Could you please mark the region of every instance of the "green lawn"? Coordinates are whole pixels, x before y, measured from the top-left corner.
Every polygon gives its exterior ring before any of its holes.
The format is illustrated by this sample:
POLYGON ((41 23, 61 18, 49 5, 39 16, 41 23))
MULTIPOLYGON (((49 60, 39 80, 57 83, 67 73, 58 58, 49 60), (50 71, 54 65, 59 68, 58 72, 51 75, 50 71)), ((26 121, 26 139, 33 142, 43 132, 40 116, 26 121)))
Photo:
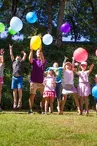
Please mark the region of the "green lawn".
POLYGON ((85 115, 80 116, 75 112, 64 112, 64 115, 57 115, 57 112, 52 115, 42 115, 35 113, 34 115, 30 115, 25 112, 3 112, 1 113, 0 114, 0 146, 97 146, 97 117, 95 113, 96 112, 90 112, 89 116, 85 116, 85 115))

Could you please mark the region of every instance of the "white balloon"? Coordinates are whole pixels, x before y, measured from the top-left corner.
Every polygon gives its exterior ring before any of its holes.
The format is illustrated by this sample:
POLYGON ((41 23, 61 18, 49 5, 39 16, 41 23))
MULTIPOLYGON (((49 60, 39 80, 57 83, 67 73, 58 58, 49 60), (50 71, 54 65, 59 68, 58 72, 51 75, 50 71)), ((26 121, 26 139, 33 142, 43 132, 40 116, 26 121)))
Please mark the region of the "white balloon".
POLYGON ((42 41, 43 39, 43 43, 46 45, 50 45, 53 41, 53 38, 50 34, 46 34, 45 36, 44 34, 42 41))
POLYGON ((16 32, 19 32, 23 27, 23 23, 20 18, 19 18, 15 16, 11 19, 10 24, 11 28, 16 32))

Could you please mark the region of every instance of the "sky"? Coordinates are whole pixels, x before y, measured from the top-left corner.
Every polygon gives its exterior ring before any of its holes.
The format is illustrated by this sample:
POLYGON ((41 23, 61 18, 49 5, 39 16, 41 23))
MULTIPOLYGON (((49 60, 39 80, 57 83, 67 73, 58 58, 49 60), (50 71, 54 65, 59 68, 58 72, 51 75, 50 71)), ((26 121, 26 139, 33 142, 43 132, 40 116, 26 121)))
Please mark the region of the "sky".
MULTIPOLYGON (((12 35, 12 40, 21 41, 23 41, 24 37, 24 35, 19 33, 15 35, 12 35)), ((64 41, 69 42, 67 41, 71 42, 74 42, 76 40, 72 39, 74 40, 71 40, 71 35, 67 36, 69 37, 65 36, 67 37, 62 37, 62 41, 64 41)), ((8 35, 8 31, 3 31, 5 32, 0 33, 0 38, 3 38, 1 39, 6 38, 7 38, 9 34, 8 35)), ((86 38, 81 37, 81 40, 80 38, 79 42, 88 41, 90 41, 85 39, 86 38)))

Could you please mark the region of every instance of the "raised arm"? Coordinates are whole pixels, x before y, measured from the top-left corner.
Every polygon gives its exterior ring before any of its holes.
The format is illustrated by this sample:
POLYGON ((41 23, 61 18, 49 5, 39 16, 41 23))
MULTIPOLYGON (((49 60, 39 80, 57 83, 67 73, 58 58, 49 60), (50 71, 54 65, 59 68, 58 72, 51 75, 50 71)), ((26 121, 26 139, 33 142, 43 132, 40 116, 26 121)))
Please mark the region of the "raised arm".
POLYGON ((23 53, 22 61, 24 61, 25 60, 27 55, 26 54, 24 51, 21 51, 22 55, 23 53))
POLYGON ((12 62, 14 59, 13 50, 12 52, 13 45, 11 45, 9 44, 10 55, 12 62))
POLYGON ((93 63, 91 66, 90 64, 89 74, 92 72, 94 65, 93 63))
POLYGON ((30 50, 29 58, 29 62, 32 63, 33 63, 33 50, 30 50))
POLYGON ((2 57, 2 64, 4 64, 4 49, 2 49, 1 48, 0 53, 2 57))
POLYGON ((40 51, 40 58, 43 64, 45 62, 44 53, 43 55, 42 46, 41 44, 40 51))

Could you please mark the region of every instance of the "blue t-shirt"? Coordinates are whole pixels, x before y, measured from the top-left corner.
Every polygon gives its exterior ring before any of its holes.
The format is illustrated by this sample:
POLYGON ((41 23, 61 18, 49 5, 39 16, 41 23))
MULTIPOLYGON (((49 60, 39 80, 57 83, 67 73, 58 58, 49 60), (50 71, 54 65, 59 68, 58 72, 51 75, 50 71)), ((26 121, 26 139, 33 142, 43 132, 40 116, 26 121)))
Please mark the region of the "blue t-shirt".
POLYGON ((61 83, 62 81, 63 71, 63 67, 49 67, 45 70, 47 71, 51 69, 54 70, 54 71, 56 75, 56 83, 61 83))

